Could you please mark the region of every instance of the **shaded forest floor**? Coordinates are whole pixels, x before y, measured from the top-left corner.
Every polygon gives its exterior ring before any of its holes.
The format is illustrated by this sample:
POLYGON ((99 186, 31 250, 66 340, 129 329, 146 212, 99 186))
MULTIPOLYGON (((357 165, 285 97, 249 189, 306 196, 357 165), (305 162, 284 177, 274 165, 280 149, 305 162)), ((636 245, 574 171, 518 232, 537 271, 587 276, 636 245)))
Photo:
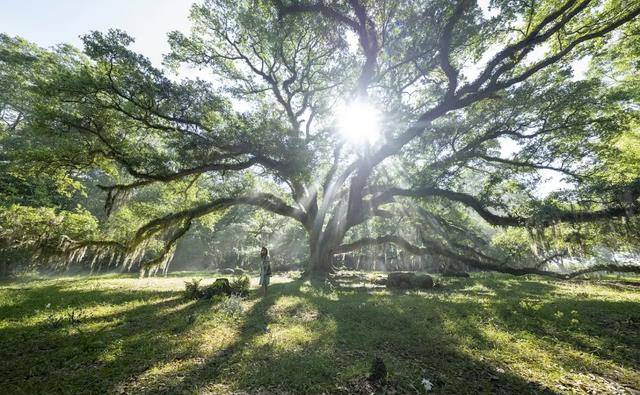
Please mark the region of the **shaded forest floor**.
POLYGON ((333 285, 314 285, 297 279, 295 274, 276 276, 265 299, 254 293, 241 300, 193 301, 183 299, 184 281, 199 276, 211 281, 217 276, 205 273, 178 273, 165 278, 139 279, 124 275, 46 279, 26 277, 0 283, 0 387, 3 393, 261 393, 425 393, 424 378, 434 385, 430 393, 632 393, 640 388, 640 279, 629 277, 563 282, 534 277, 523 278, 484 274, 465 279, 439 279, 440 287, 429 291, 394 293, 368 284, 365 274, 347 273, 333 285), (374 356, 382 357, 390 374, 385 387, 373 388, 366 380, 374 356))

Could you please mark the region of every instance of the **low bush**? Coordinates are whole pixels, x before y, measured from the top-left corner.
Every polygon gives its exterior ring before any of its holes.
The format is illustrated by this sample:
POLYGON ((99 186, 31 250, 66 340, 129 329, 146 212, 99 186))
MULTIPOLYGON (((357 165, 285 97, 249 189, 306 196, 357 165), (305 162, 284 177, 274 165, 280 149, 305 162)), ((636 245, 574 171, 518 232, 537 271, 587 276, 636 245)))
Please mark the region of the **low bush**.
POLYGON ((235 317, 241 315, 244 309, 242 304, 243 298, 239 295, 233 294, 228 297, 226 297, 219 303, 218 307, 218 311, 226 315, 231 317, 235 317))
POLYGON ((203 297, 203 293, 200 284, 201 280, 193 279, 190 281, 186 281, 185 284, 184 297, 187 299, 199 299, 203 297))
POLYGON ((417 275, 412 279, 411 283, 414 288, 427 289, 433 288, 434 286, 434 281, 432 277, 428 275, 424 274, 425 275, 417 275))
POLYGON ((231 293, 242 296, 248 294, 250 286, 250 280, 248 276, 242 275, 233 280, 230 284, 231 289, 231 293))
POLYGON ((234 294, 244 295, 248 292, 249 286, 249 281, 248 277, 244 276, 236 280, 231 285, 228 279, 224 278, 216 279, 211 285, 205 286, 200 285, 201 280, 193 279, 189 282, 185 282, 185 286, 184 297, 188 299, 209 299, 215 296, 228 296, 234 294))
POLYGON ((403 289, 428 289, 433 288, 434 284, 433 278, 431 276, 424 274, 417 274, 410 272, 392 272, 388 274, 386 285, 388 288, 403 289))

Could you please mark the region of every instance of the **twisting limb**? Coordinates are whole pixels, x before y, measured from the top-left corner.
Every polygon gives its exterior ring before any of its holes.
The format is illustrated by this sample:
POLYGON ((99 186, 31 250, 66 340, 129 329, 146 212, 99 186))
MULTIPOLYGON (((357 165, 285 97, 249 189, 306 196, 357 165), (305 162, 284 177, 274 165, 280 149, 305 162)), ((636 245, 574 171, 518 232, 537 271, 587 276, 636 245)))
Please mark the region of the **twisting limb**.
POLYGON ((332 252, 336 254, 351 252, 368 246, 389 243, 394 244, 415 255, 424 255, 429 253, 429 249, 424 247, 415 246, 402 237, 394 235, 386 235, 373 238, 369 237, 360 239, 351 243, 341 245, 335 248, 332 252))
POLYGON ((417 255, 438 255, 449 258, 468 265, 476 269, 500 272, 519 276, 530 274, 553 277, 559 279, 567 280, 585 274, 603 271, 633 273, 640 273, 640 265, 626 265, 604 264, 596 265, 586 268, 566 273, 560 273, 531 267, 513 268, 496 261, 484 261, 454 252, 442 246, 435 242, 423 240, 424 246, 416 246, 400 236, 392 235, 387 235, 374 238, 364 238, 348 244, 344 244, 339 246, 332 251, 335 253, 344 253, 357 250, 367 246, 392 243, 412 254, 417 255))
POLYGON ((581 11, 586 7, 590 0, 584 0, 580 5, 566 15, 551 29, 545 33, 538 36, 537 33, 529 37, 529 43, 524 45, 528 40, 524 40, 505 49, 505 53, 500 53, 490 62, 477 80, 461 89, 459 95, 476 90, 490 77, 491 81, 485 88, 465 97, 461 102, 470 103, 487 96, 497 91, 505 89, 525 80, 539 71, 557 62, 568 54, 579 44, 602 37, 640 15, 640 7, 633 8, 627 13, 600 29, 574 39, 560 51, 537 62, 516 76, 500 81, 500 77, 520 62, 514 62, 503 66, 493 73, 493 69, 497 64, 505 60, 505 54, 512 54, 519 50, 522 51, 518 60, 520 60, 538 43, 544 42, 554 33, 559 30, 581 11))
POLYGON ((285 7, 280 0, 275 0, 274 2, 278 8, 281 18, 290 14, 307 13, 319 13, 324 16, 346 25, 355 31, 359 28, 358 23, 347 16, 328 6, 321 3, 313 4, 293 4, 285 7))
POLYGON ((391 188, 371 199, 370 206, 375 207, 393 201, 394 196, 421 197, 438 197, 461 203, 472 209, 490 224, 500 226, 522 226, 529 225, 550 226, 556 223, 564 222, 571 223, 582 223, 628 216, 630 212, 637 212, 640 208, 637 192, 634 196, 635 198, 630 205, 626 206, 611 207, 592 211, 564 211, 559 209, 543 218, 530 218, 507 215, 498 215, 491 212, 480 200, 473 196, 465 193, 451 191, 433 187, 425 187, 414 189, 391 188))
POLYGON ((477 154, 476 157, 489 162, 499 163, 509 165, 515 167, 537 169, 542 169, 551 170, 565 174, 578 180, 584 178, 584 176, 569 170, 559 167, 548 165, 544 165, 531 162, 516 160, 512 159, 508 159, 481 154, 477 154))
POLYGON ((356 15, 357 21, 331 7, 322 3, 308 4, 295 4, 284 6, 281 0, 274 0, 281 19, 288 15, 307 13, 313 13, 320 14, 329 19, 344 25, 358 35, 360 44, 365 56, 365 61, 363 65, 358 79, 357 88, 358 94, 366 96, 366 89, 374 78, 375 72, 377 65, 377 57, 380 50, 375 25, 372 19, 368 17, 365 7, 357 0, 349 0, 348 2, 356 15))
POLYGON ((216 163, 199 166, 166 174, 153 174, 134 171, 133 175, 144 179, 127 184, 101 185, 96 185, 101 189, 107 192, 107 197, 105 201, 105 209, 108 216, 114 207, 116 201, 123 197, 132 190, 158 182, 168 182, 184 178, 191 175, 204 173, 212 171, 235 171, 249 168, 260 161, 254 157, 244 162, 234 163, 216 163))
POLYGON ((540 44, 546 40, 565 25, 589 4, 590 0, 584 0, 569 13, 564 14, 576 4, 576 0, 567 0, 562 6, 549 14, 534 28, 530 30, 529 34, 516 43, 509 45, 496 54, 487 64, 483 70, 473 82, 467 84, 460 89, 459 94, 461 95, 476 91, 486 82, 490 79, 495 79, 502 73, 506 72, 509 68, 514 67, 517 63, 502 68, 498 74, 493 71, 503 62, 519 54, 521 58, 530 52, 536 45, 540 44), (548 29, 545 33, 541 33, 546 27, 563 15, 566 14, 554 26, 548 29))
POLYGON ((446 96, 436 105, 422 114, 413 125, 373 153, 366 159, 372 169, 385 159, 396 154, 411 140, 425 131, 432 123, 436 119, 451 111, 471 105, 528 78, 539 71, 561 60, 579 44, 602 37, 615 29, 632 20, 640 14, 640 7, 635 8, 599 30, 575 39, 561 51, 541 60, 520 74, 507 80, 498 82, 500 76, 516 65, 495 69, 503 62, 518 54, 523 57, 532 50, 534 46, 547 40, 577 15, 586 8, 590 0, 583 0, 577 7, 571 8, 576 4, 575 0, 568 0, 564 5, 544 18, 536 28, 532 30, 528 36, 516 43, 508 46, 497 54, 487 65, 475 81, 462 87, 452 96, 446 96), (494 81, 486 87, 481 86, 490 79, 494 81), (543 32, 542 31, 556 20, 553 26, 543 32))
POLYGON ((141 263, 142 268, 146 269, 161 264, 166 264, 177 242, 189 229, 193 220, 216 211, 221 211, 236 205, 248 205, 255 206, 274 213, 292 218, 303 224, 307 221, 306 214, 299 209, 289 206, 274 195, 263 193, 253 195, 215 199, 208 203, 189 209, 174 213, 152 220, 138 230, 126 247, 129 255, 135 258, 140 247, 153 236, 167 232, 167 229, 178 228, 170 232, 159 255, 151 260, 141 263))
POLYGON ((448 84, 445 96, 445 100, 449 100, 454 96, 458 83, 458 72, 451 63, 450 54, 450 50, 453 28, 462 15, 466 7, 470 2, 466 0, 459 0, 452 15, 445 25, 438 44, 438 53, 440 65, 448 80, 448 84))
POLYGON ((141 275, 142 276, 146 270, 161 266, 166 266, 173 256, 175 250, 176 242, 187 233, 192 224, 192 220, 187 220, 183 225, 174 230, 165 242, 161 251, 155 258, 140 263, 141 275))
POLYGON ((220 198, 199 206, 164 216, 151 221, 139 229, 129 245, 136 246, 153 235, 162 231, 163 229, 185 221, 190 221, 213 212, 223 210, 234 205, 249 205, 254 206, 285 216, 292 218, 303 224, 306 219, 306 214, 299 209, 290 206, 285 203, 274 195, 265 193, 260 193, 255 195, 238 197, 220 198))

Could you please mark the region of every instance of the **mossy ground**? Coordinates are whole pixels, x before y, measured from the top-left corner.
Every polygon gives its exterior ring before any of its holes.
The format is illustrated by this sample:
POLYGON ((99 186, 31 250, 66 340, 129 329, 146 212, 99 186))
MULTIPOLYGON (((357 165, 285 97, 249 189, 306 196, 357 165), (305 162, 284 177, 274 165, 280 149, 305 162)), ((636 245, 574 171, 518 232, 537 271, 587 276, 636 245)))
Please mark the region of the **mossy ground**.
POLYGON ((228 307, 224 301, 191 301, 183 298, 184 281, 198 276, 210 281, 219 276, 207 273, 178 273, 165 278, 139 279, 125 275, 47 278, 25 277, 0 283, 0 387, 3 393, 349 393, 373 391, 392 393, 424 393, 423 378, 433 383, 432 393, 622 393, 640 390, 640 278, 626 277, 561 282, 538 277, 515 277, 491 274, 475 275, 467 279, 440 279, 441 287, 432 290, 395 293, 368 285, 371 274, 348 273, 331 286, 312 284, 297 279, 295 274, 276 276, 265 299, 255 292, 241 301, 242 309, 228 307), (374 357, 382 357, 390 374, 386 385, 375 389, 366 380, 374 357))

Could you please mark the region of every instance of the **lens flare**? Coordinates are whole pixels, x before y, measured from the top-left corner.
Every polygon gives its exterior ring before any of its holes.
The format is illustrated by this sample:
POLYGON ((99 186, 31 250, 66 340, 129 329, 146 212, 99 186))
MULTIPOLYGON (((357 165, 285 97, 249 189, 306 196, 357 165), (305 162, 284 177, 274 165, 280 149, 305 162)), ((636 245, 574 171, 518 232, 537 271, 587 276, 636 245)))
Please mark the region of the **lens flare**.
POLYGON ((338 108, 336 112, 338 129, 343 138, 352 145, 371 144, 377 141, 380 137, 380 121, 379 112, 371 104, 358 100, 345 105, 338 108))

